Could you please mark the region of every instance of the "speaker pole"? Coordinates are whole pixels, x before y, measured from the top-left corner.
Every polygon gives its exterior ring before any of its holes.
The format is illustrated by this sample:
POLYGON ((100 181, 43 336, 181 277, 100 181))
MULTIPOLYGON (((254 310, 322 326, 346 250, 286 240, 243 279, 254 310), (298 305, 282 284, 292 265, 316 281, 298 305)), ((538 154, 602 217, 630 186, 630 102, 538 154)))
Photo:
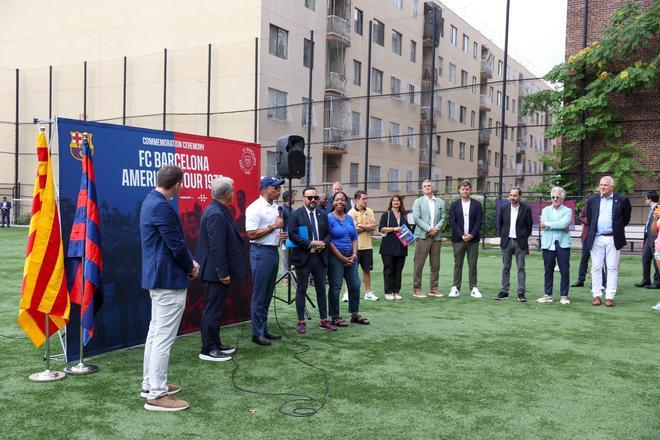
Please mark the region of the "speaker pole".
POLYGON ((314 31, 310 30, 310 59, 308 89, 307 130, 307 146, 306 169, 306 186, 310 186, 311 176, 311 137, 312 115, 313 114, 312 109, 313 102, 312 97, 312 87, 314 59, 314 31))
POLYGON ((367 81, 366 119, 365 138, 365 153, 364 168, 365 166, 364 174, 365 178, 364 183, 364 191, 366 192, 368 187, 369 147, 370 125, 370 111, 371 89, 371 80, 372 58, 372 22, 370 19, 369 24, 369 33, 368 56, 367 81))

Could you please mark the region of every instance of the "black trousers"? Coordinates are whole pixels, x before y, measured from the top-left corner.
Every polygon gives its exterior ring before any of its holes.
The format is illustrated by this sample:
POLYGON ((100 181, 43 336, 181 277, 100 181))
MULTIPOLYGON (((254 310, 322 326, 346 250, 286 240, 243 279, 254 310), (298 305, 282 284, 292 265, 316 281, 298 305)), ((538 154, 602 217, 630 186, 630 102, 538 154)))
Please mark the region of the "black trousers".
POLYGON ((201 323, 202 352, 208 354, 210 351, 219 349, 221 345, 219 333, 220 329, 220 321, 224 308, 226 300, 230 290, 230 285, 226 285, 219 282, 204 282, 204 292, 205 300, 201 323))
POLYGON ((316 292, 318 309, 321 321, 327 319, 327 312, 328 308, 327 297, 325 287, 325 282, 327 269, 322 257, 319 255, 310 254, 304 266, 295 267, 297 280, 296 291, 296 307, 297 317, 300 321, 304 320, 305 304, 306 298, 305 296, 311 274, 314 281, 314 285, 316 292))
POLYGON ((390 294, 393 293, 400 293, 402 281, 402 271, 405 264, 406 256, 401 256, 381 255, 383 263, 384 289, 384 293, 390 294))
POLYGON ((2 211, 1 215, 2 219, 2 226, 4 227, 6 223, 7 227, 11 226, 10 225, 10 211, 8 210, 6 211, 2 211))

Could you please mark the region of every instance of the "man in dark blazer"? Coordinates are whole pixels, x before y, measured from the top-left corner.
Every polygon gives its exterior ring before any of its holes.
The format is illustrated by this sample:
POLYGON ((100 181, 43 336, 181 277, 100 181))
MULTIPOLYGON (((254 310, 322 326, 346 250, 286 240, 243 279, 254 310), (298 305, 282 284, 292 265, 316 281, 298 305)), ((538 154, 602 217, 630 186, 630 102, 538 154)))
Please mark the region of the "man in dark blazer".
POLYGON ((205 300, 201 323, 201 332, 202 348, 198 358, 202 360, 220 362, 230 360, 231 354, 235 352, 235 347, 222 345, 219 337, 220 321, 231 286, 239 282, 244 273, 245 249, 243 241, 227 206, 233 201, 234 191, 233 180, 227 177, 219 177, 211 182, 211 191, 213 200, 206 208, 201 218, 200 227, 200 234, 197 244, 196 256, 200 264, 200 277, 204 284, 205 300))
POLYGON ((501 207, 497 221, 497 229, 500 236, 500 244, 502 252, 503 269, 502 274, 502 288, 496 299, 505 300, 509 298, 510 280, 510 271, 512 263, 512 256, 515 255, 518 269, 517 278, 518 283, 517 292, 518 301, 526 302, 525 292, 526 286, 525 258, 528 251, 528 239, 532 232, 533 222, 531 208, 526 204, 521 202, 522 190, 516 186, 510 190, 509 198, 510 202, 501 207))
POLYGON ((288 229, 289 239, 297 246, 292 249, 291 259, 296 271, 297 284, 296 291, 296 307, 298 322, 295 330, 301 334, 306 333, 306 324, 304 319, 306 294, 310 274, 312 275, 317 296, 317 304, 320 316, 320 329, 335 331, 336 327, 327 317, 327 299, 325 289, 325 281, 328 259, 327 248, 331 238, 327 215, 324 211, 317 206, 320 198, 315 188, 309 186, 303 190, 302 195, 304 206, 292 212, 289 218, 288 229))
POLYGON ((651 227, 653 222, 653 213, 659 201, 659 194, 655 191, 648 191, 646 194, 645 203, 649 208, 644 231, 644 238, 642 254, 642 262, 643 274, 642 281, 634 285, 637 287, 645 287, 651 289, 660 289, 660 274, 657 267, 654 263, 654 254, 655 250, 654 243, 658 234, 654 234, 651 227), (654 276, 651 280, 651 266, 654 266, 654 276))
POLYGON ((618 271, 621 250, 626 243, 625 232, 625 226, 629 223, 631 216, 631 203, 626 197, 614 192, 614 181, 612 177, 606 175, 600 181, 598 190, 600 194, 590 197, 587 202, 587 211, 588 233, 585 244, 590 251, 592 263, 591 268, 593 305, 597 306, 601 304, 603 287, 602 270, 604 264, 607 269, 607 286, 605 291, 606 297, 605 306, 613 307, 617 289, 618 271))
POLYGON ((8 201, 6 196, 5 195, 0 203, 1 219, 2 227, 6 227, 4 226, 10 227, 10 213, 12 206, 10 201, 8 201))
POLYGON ((189 406, 187 402, 173 397, 181 388, 177 385, 167 383, 167 373, 171 348, 175 340, 185 306, 188 280, 196 277, 199 272, 199 266, 186 247, 181 222, 174 207, 169 201, 177 195, 181 189, 184 174, 181 168, 173 165, 166 165, 157 172, 157 187, 144 198, 140 213, 140 238, 142 250, 142 288, 149 290, 151 301, 151 319, 145 345, 143 376, 141 397, 148 399, 143 408, 153 411, 176 411, 185 410, 189 406))
POLYGON ((481 203, 471 197, 471 181, 463 180, 460 185, 460 199, 452 202, 449 215, 449 220, 452 230, 452 239, 455 263, 454 270, 453 285, 447 297, 459 297, 462 279, 462 270, 466 252, 468 258, 470 294, 473 298, 483 298, 477 287, 477 265, 480 233, 483 215, 481 203))

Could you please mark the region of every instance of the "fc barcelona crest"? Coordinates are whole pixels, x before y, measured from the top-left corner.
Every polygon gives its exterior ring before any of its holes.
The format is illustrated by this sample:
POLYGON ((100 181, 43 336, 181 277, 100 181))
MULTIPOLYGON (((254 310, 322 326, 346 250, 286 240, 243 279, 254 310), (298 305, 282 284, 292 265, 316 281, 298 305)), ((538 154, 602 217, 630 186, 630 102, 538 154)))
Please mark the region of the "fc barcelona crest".
POLYGON ((78 131, 70 131, 71 141, 69 145, 71 154, 77 161, 82 161, 82 149, 83 141, 86 137, 87 139, 92 156, 93 156, 94 152, 94 146, 92 140, 92 133, 86 132, 82 133, 78 131))

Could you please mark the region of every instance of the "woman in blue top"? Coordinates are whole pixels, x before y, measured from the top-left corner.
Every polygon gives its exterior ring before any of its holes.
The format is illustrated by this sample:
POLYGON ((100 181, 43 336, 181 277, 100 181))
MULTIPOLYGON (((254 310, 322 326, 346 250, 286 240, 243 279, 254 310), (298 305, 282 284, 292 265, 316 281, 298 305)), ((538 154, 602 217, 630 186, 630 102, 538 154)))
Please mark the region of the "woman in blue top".
POLYGON ((335 325, 339 327, 347 327, 347 322, 340 316, 339 307, 339 296, 342 284, 342 279, 346 281, 349 294, 349 313, 351 313, 351 322, 361 324, 370 324, 367 319, 359 315, 360 283, 357 268, 357 233, 353 219, 345 213, 345 209, 348 198, 344 192, 340 191, 335 194, 332 199, 333 211, 328 215, 331 238, 329 245, 330 251, 328 258, 328 277, 329 287, 328 298, 330 315, 335 325))
POLYGON ((545 275, 544 295, 536 301, 543 304, 552 303, 553 280, 555 264, 559 266, 561 276, 560 293, 560 302, 564 305, 571 304, 568 297, 569 287, 569 266, 571 247, 571 239, 569 231, 572 218, 572 210, 564 205, 565 191, 560 187, 553 187, 551 191, 551 199, 552 205, 545 207, 542 211, 539 227, 542 232, 541 246, 543 255, 545 275))

